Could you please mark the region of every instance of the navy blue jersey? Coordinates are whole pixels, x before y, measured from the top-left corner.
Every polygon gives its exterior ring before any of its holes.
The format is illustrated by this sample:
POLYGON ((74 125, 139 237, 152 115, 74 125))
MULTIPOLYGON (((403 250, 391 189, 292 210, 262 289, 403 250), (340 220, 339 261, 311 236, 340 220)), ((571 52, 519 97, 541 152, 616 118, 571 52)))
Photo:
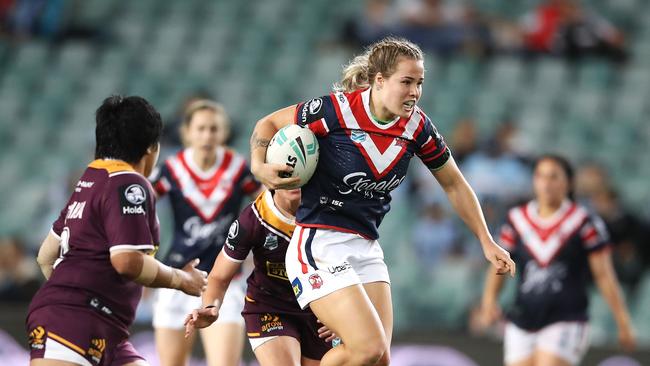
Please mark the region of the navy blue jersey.
POLYGON ((171 249, 161 261, 179 269, 191 260, 197 258, 201 260, 198 268, 206 271, 210 270, 226 238, 229 226, 236 218, 246 195, 256 192, 260 186, 254 179, 244 157, 229 149, 219 146, 215 165, 206 171, 200 170, 191 159, 192 149, 186 149, 167 159, 152 178, 158 196, 168 195, 171 203, 174 221, 174 231, 171 249))
POLYGON ((517 288, 514 306, 508 313, 508 318, 519 327, 528 330, 536 330, 553 323, 561 321, 585 321, 589 318, 587 314, 588 300, 587 291, 591 276, 588 258, 589 253, 608 247, 608 235, 601 219, 592 215, 584 208, 573 202, 565 201, 561 207, 551 218, 540 218, 537 213, 539 208, 534 200, 527 204, 510 210, 506 222, 501 229, 500 242, 510 253, 518 268, 517 288))
POLYGON ((302 201, 297 214, 297 221, 301 226, 329 228, 341 231, 356 233, 370 239, 378 238, 378 228, 384 216, 390 210, 391 192, 404 180, 411 157, 417 155, 432 171, 441 167, 450 159, 450 151, 429 118, 416 106, 409 118, 398 118, 384 125, 379 124, 373 120, 369 110, 370 88, 349 93, 336 93, 299 104, 296 111, 295 122, 312 130, 318 138, 320 149, 319 163, 313 177, 302 189, 302 201))

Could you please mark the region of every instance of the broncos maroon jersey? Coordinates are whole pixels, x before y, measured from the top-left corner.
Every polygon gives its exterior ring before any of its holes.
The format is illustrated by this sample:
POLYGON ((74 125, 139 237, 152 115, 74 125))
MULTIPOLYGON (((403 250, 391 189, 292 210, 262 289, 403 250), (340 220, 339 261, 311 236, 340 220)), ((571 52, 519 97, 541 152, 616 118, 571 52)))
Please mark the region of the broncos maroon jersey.
POLYGON ((429 118, 416 105, 409 118, 398 118, 385 124, 375 122, 369 109, 370 89, 347 93, 336 93, 299 104, 294 123, 310 128, 317 136, 320 148, 319 163, 313 176, 302 189, 302 202, 297 214, 297 221, 301 226, 326 228, 359 234, 370 239, 378 238, 378 228, 385 214, 389 211, 391 199, 390 192, 402 183, 405 178, 410 160, 416 154, 430 170, 440 169, 451 158, 449 149, 429 118))
POLYGON ((270 191, 265 191, 259 195, 255 201, 244 209, 237 220, 232 224, 223 250, 225 255, 233 261, 240 262, 246 258, 249 252, 253 251, 254 269, 247 281, 247 307, 249 302, 262 303, 270 307, 267 311, 291 312, 302 313, 294 294, 286 273, 285 264, 286 251, 296 225, 293 220, 283 215, 276 207, 270 191))
POLYGON ((530 330, 540 329, 549 324, 560 321, 586 321, 588 302, 587 290, 591 279, 591 274, 588 259, 589 254, 608 247, 608 235, 604 224, 600 218, 591 214, 583 206, 567 200, 553 216, 544 219, 538 215, 538 204, 534 201, 510 210, 506 221, 501 230, 500 243, 509 251, 519 270, 515 303, 513 307, 508 313, 508 318, 519 327, 530 330))
POLYGON ((161 260, 172 267, 181 268, 189 261, 196 258, 200 259, 199 269, 210 271, 225 239, 229 227, 236 218, 247 195, 254 193, 259 189, 260 185, 253 177, 243 156, 225 147, 218 147, 216 153, 216 160, 213 166, 206 171, 199 169, 192 159, 192 149, 184 149, 166 160, 163 166, 153 174, 152 181, 159 197, 165 195, 169 196, 174 218, 174 228, 171 248, 161 260))
POLYGON ((78 182, 67 204, 52 227, 52 233, 60 239, 61 254, 55 263, 51 277, 37 293, 30 304, 29 312, 52 305, 64 305, 74 308, 93 309, 105 319, 126 334, 133 320, 136 308, 141 296, 142 286, 121 276, 113 267, 110 260, 110 253, 116 250, 139 250, 153 254, 159 243, 159 228, 155 208, 155 197, 150 183, 127 163, 116 160, 94 160, 87 168, 78 182))

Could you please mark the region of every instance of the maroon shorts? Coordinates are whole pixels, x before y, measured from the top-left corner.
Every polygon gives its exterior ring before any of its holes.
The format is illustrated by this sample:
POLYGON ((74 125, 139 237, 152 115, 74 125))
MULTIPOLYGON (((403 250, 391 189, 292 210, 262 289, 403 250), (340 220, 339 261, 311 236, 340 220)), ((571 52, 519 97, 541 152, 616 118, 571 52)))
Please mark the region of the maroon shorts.
POLYGON ((297 312, 284 312, 269 306, 257 302, 253 303, 247 300, 242 314, 244 318, 248 337, 252 339, 279 336, 288 336, 297 339, 301 347, 301 355, 310 359, 319 360, 332 348, 331 343, 327 343, 322 339, 318 337, 318 329, 321 325, 317 323, 317 319, 315 315, 309 311, 297 312))
POLYGON ((56 359, 94 366, 101 366, 122 365, 139 360, 145 360, 137 352, 125 336, 122 331, 100 318, 93 310, 59 305, 53 305, 34 310, 27 317, 26 325, 29 338, 30 354, 31 359, 44 358, 56 359))

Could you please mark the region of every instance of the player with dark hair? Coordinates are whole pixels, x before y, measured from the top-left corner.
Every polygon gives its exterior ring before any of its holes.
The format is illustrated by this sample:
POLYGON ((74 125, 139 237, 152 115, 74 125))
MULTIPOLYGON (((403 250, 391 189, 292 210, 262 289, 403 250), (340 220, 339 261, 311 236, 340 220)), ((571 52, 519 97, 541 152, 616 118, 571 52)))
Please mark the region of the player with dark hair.
POLYGON ((502 273, 514 273, 515 267, 508 254, 494 242, 488 230, 476 196, 462 175, 444 141, 430 120, 416 104, 421 96, 424 77, 424 55, 417 45, 402 39, 387 38, 371 45, 363 55, 356 57, 344 71, 342 84, 333 94, 281 109, 257 121, 251 140, 252 159, 251 164, 254 174, 270 189, 290 188, 300 181, 298 177, 282 178, 279 173, 291 171, 291 167, 265 163, 266 148, 276 131, 292 122, 311 129, 318 138, 320 149, 320 162, 312 178, 302 189, 302 201, 296 216, 297 227, 286 255, 286 268, 301 308, 309 306, 318 318, 342 339, 342 345, 331 350, 322 358, 321 365, 388 365, 393 323, 393 314, 388 272, 378 240, 378 227, 390 207, 390 192, 404 181, 410 160, 416 155, 423 161, 446 192, 453 206, 479 239, 486 257, 502 273))
MULTIPOLYGON (((509 366, 559 366, 579 364, 588 347, 588 287, 592 276, 611 308, 619 329, 619 338, 625 349, 634 348, 634 336, 629 316, 611 261, 608 233, 602 220, 571 199, 572 193, 573 170, 567 160, 559 156, 545 155, 538 159, 534 167, 533 183, 535 199, 523 205, 511 209, 501 230, 501 242, 521 269, 521 273, 518 277, 516 298, 512 309, 508 312, 504 343, 504 363, 509 366)), ((504 280, 489 269, 487 276, 481 307, 481 323, 486 327, 500 317, 501 312, 498 305, 498 295, 504 280)))
POLYGON ((162 123, 158 113, 144 98, 113 96, 106 99, 96 112, 96 145, 95 160, 91 162, 78 182, 68 202, 40 248, 37 260, 47 281, 34 297, 29 307, 26 323, 31 351, 31 365, 65 366, 70 365, 120 365, 137 366, 148 365, 128 341, 128 329, 133 321, 136 308, 142 294, 142 286, 175 288, 197 297, 205 287, 207 274, 195 268, 196 262, 188 263, 182 270, 169 267, 155 260, 153 255, 159 244, 159 230, 152 187, 144 176, 150 174, 158 156, 162 123))
POLYGON ((244 209, 237 220, 231 225, 225 245, 208 277, 208 287, 203 296, 203 307, 194 311, 186 317, 186 333, 189 337, 195 328, 204 328, 219 318, 225 292, 234 275, 238 272, 241 264, 252 250, 255 266, 253 272, 249 277, 245 306, 243 312, 250 344, 261 366, 283 366, 292 365, 315 366, 331 346, 318 336, 319 325, 315 316, 309 309, 303 310, 299 307, 288 279, 284 262, 287 248, 295 227, 294 216, 301 199, 300 189, 286 190, 266 191, 260 194, 256 201, 244 209))
MULTIPOLYGON (((260 189, 260 184, 254 180, 244 157, 224 145, 229 135, 229 123, 227 114, 220 104, 207 100, 199 100, 190 104, 185 112, 180 132, 185 148, 169 158, 151 178, 158 197, 169 196, 174 220, 174 233, 171 248, 162 259, 164 263, 177 268, 194 259, 201 259, 197 268, 207 271, 212 267, 226 237, 228 228, 236 218, 247 195, 253 198, 260 189)), ((189 296, 173 289, 156 290, 153 320, 158 355, 163 366, 178 366, 187 364, 195 337, 185 338, 183 320, 185 315, 201 305, 201 299, 189 296)), ((238 366, 244 343, 244 321, 240 313, 244 305, 244 278, 240 276, 231 285, 226 295, 219 321, 211 327, 201 330, 201 337, 208 364, 214 366, 238 366)))

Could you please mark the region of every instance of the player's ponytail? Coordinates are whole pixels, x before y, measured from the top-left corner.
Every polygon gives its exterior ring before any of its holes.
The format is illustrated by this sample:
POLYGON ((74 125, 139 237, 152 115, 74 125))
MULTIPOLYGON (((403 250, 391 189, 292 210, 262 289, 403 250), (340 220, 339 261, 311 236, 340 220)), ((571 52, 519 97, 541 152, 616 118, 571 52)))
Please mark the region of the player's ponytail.
POLYGON ((344 68, 342 80, 334 86, 334 91, 350 92, 361 89, 364 89, 370 86, 368 75, 368 52, 357 56, 344 68))
POLYGON ((400 57, 403 57, 419 61, 424 59, 423 53, 417 45, 402 38, 387 37, 369 46, 363 54, 357 56, 344 68, 341 82, 334 85, 334 91, 350 92, 370 87, 373 83, 376 75, 380 73, 386 78, 390 77, 394 72, 400 57))

